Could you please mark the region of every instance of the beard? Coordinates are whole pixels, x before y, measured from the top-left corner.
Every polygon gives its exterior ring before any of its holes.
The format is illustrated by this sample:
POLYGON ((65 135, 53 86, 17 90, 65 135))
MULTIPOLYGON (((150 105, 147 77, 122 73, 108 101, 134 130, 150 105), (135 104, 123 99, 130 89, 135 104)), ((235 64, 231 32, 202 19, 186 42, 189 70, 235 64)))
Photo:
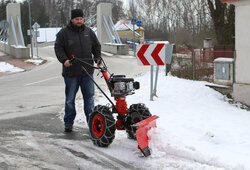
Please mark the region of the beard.
POLYGON ((77 27, 81 27, 83 24, 84 23, 78 22, 75 24, 77 27))

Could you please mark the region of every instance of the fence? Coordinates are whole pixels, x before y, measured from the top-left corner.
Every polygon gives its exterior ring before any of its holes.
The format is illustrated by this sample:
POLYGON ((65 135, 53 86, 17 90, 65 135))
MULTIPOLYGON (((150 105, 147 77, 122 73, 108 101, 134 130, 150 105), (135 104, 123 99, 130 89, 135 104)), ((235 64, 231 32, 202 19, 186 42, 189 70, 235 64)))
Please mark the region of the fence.
POLYGON ((214 65, 213 63, 214 59, 221 57, 228 58, 234 58, 234 51, 230 50, 224 50, 202 49, 177 49, 175 54, 174 52, 173 56, 173 60, 172 62, 171 71, 172 75, 182 78, 196 80, 202 80, 210 82, 213 82, 214 69, 214 65))
MULTIPOLYGON (((187 79, 196 80, 201 80, 211 82, 213 82, 214 72, 214 60, 221 57, 226 58, 234 58, 235 50, 233 46, 216 46, 213 48, 205 49, 207 48, 199 49, 190 49, 186 48, 176 49, 176 52, 173 53, 171 68, 171 74, 178 77, 187 79)), ((133 49, 133 39, 123 38, 121 38, 122 43, 130 45, 129 46, 129 48, 133 49)), ((135 44, 137 45, 143 43, 153 43, 155 42, 151 40, 147 40, 135 39, 135 44)))

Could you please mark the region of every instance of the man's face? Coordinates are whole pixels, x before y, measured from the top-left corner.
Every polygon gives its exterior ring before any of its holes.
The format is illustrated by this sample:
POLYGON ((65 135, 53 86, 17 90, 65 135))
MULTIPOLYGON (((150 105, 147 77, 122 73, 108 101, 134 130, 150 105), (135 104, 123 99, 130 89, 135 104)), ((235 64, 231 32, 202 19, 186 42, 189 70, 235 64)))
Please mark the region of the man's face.
POLYGON ((74 18, 71 20, 73 24, 77 26, 77 27, 81 27, 83 25, 83 21, 84 21, 83 17, 77 17, 75 18, 74 18))

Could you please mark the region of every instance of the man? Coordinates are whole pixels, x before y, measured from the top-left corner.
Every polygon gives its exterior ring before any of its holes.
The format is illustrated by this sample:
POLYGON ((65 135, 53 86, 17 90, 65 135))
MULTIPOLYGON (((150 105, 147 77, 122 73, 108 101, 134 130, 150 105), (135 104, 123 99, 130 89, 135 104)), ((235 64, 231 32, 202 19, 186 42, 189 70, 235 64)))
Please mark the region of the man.
POLYGON ((87 74, 81 67, 82 65, 93 78, 94 69, 90 66, 94 64, 94 61, 98 63, 99 67, 101 64, 101 46, 94 32, 88 27, 83 24, 83 11, 80 9, 75 9, 71 11, 71 19, 68 25, 64 28, 60 30, 57 36, 54 49, 58 59, 62 64, 63 68, 62 75, 64 77, 65 87, 65 94, 66 98, 65 103, 65 113, 64 118, 65 132, 71 132, 73 127, 74 121, 76 114, 75 103, 75 99, 77 92, 80 86, 84 102, 84 111, 88 122, 89 115, 92 110, 94 106, 94 84, 87 74), (77 60, 76 62, 72 63, 70 61, 73 57, 78 58, 88 63, 89 64, 85 64, 77 60))

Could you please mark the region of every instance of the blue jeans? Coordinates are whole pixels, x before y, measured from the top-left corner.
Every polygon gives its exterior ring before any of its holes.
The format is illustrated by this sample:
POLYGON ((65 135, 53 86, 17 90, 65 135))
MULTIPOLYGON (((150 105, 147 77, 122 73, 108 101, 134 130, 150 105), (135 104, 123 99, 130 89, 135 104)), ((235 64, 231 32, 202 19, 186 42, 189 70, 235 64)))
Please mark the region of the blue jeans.
MULTIPOLYGON (((80 86, 82 94, 84 103, 84 110, 87 121, 88 123, 89 115, 94 107, 94 97, 93 99, 94 93, 94 84, 92 80, 86 75, 87 76, 69 77, 64 77, 65 87, 65 94, 66 98, 65 105, 65 113, 64 118, 65 126, 71 126, 74 124, 74 120, 76 115, 75 102, 75 98, 79 88, 80 86)), ((93 75, 90 76, 93 78, 93 75)))

